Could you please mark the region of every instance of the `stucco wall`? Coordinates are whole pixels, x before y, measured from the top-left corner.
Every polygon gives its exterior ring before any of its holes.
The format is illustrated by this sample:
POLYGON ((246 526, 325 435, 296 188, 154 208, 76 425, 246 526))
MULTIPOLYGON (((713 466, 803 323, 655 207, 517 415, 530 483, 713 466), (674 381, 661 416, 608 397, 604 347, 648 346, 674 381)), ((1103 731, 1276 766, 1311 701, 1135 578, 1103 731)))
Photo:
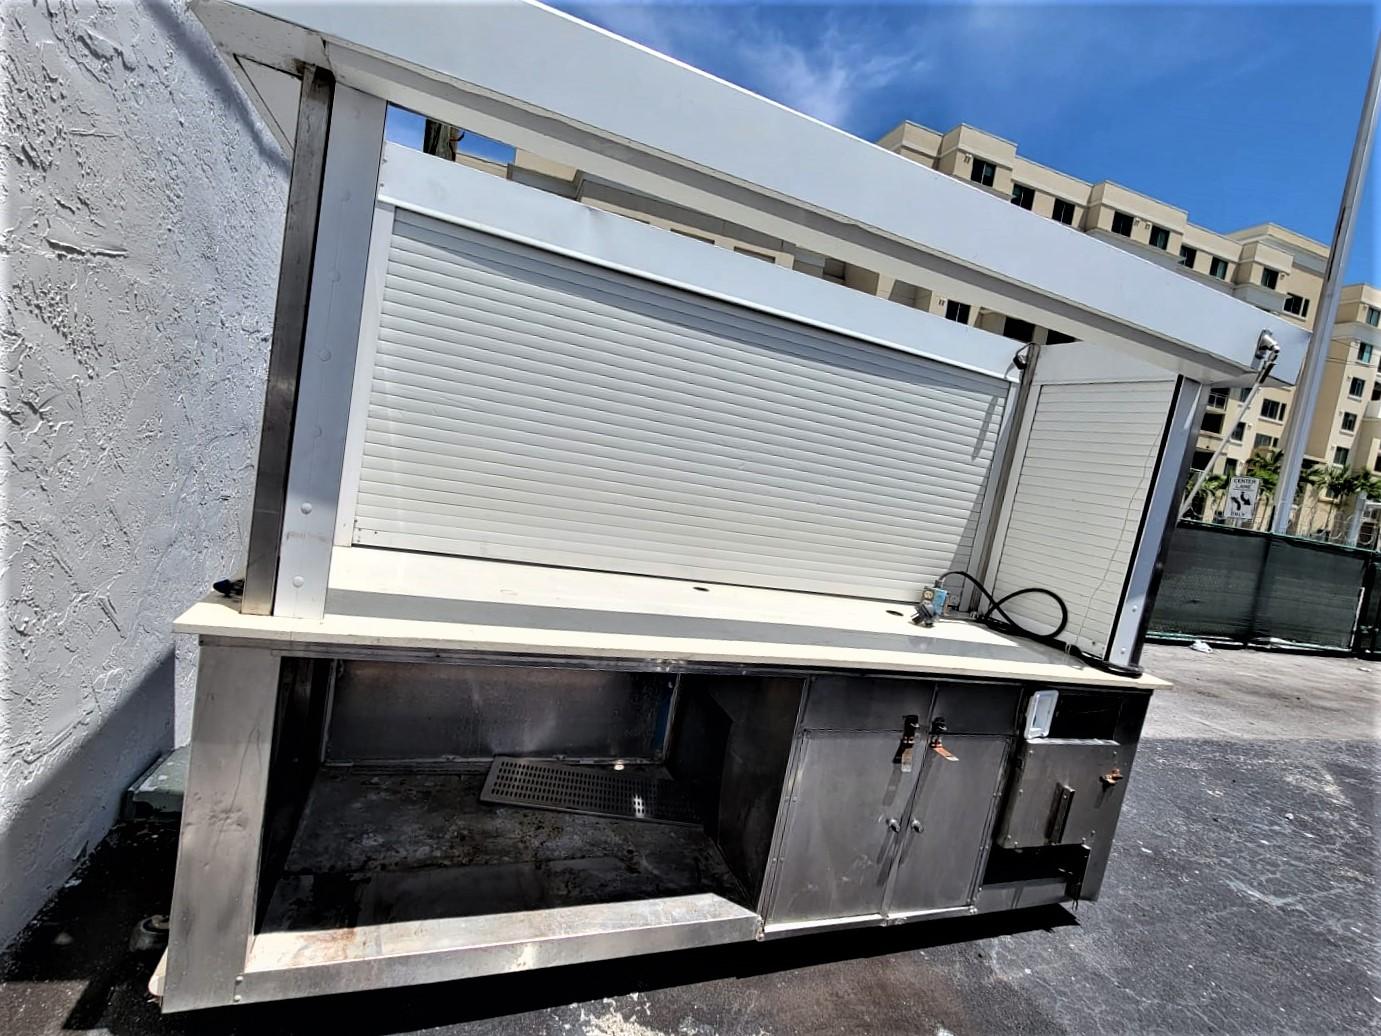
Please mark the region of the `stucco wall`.
POLYGON ((3 33, 2 251, 4 456, 0 461, 3 657, 0 661, 0 946, 9 940, 111 825, 123 786, 185 730, 191 670, 176 676, 170 622, 180 610, 242 562, 288 166, 221 64, 202 30, 178 5, 11 0, 0 5, 3 33))

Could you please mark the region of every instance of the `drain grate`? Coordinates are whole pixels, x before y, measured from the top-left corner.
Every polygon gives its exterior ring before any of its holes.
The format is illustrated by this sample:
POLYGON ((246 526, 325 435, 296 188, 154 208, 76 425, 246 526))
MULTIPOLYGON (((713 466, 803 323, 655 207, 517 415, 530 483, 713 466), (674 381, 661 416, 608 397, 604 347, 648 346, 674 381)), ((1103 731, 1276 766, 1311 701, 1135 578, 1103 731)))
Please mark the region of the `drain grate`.
POLYGON ((491 803, 680 825, 701 826, 698 813, 693 803, 674 781, 641 774, 586 766, 572 766, 541 760, 499 757, 494 760, 479 799, 491 803))

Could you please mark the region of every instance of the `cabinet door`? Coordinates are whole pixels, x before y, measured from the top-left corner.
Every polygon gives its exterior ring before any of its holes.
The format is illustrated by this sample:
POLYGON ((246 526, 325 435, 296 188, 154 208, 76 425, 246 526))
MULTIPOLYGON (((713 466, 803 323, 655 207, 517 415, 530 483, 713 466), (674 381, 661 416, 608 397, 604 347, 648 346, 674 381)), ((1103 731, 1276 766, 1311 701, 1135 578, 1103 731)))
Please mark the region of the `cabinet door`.
POLYGON ((887 910, 889 917, 971 904, 980 866, 985 861, 995 819, 995 803, 1007 753, 1008 739, 1004 737, 971 735, 946 735, 942 743, 953 759, 944 758, 922 741, 917 745, 918 761, 924 751, 913 809, 903 828, 899 857, 887 910))
POLYGON ((901 733, 900 729, 894 732, 805 732, 784 835, 778 875, 768 919, 771 924, 881 914, 888 877, 897 852, 902 816, 911 795, 919 766, 909 773, 893 763, 901 733))

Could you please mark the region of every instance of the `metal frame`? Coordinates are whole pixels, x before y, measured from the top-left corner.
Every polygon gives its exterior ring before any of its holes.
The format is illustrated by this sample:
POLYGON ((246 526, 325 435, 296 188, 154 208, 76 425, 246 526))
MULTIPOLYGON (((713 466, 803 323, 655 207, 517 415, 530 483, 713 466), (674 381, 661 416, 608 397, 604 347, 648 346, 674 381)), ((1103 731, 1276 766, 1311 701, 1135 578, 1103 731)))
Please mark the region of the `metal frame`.
POLYGON ((176 1011, 239 1002, 244 965, 253 936, 258 871, 280 671, 280 655, 263 648, 201 644, 187 788, 185 794, 170 920, 164 1001, 165 1010, 176 1011))
POLYGON ((298 394, 308 299, 311 288, 322 181, 325 169, 334 84, 330 74, 316 67, 303 71, 295 138, 296 142, 288 191, 271 345, 262 418, 242 605, 247 614, 272 615, 298 394))
POLYGON ((1174 526, 1188 463, 1194 450, 1206 387, 1181 376, 1177 382, 1151 483, 1151 489, 1147 495, 1111 636, 1107 658, 1119 664, 1137 664, 1154 596, 1153 585, 1157 583, 1174 526))
MULTIPOLYGON (((1041 348, 1038 343, 1027 343, 1026 366, 1009 394, 998 439, 994 451, 970 557, 969 571, 982 573, 987 582, 1001 515, 1017 454, 1018 430, 1025 428, 1025 416, 1032 410, 1031 399, 1036 381, 1041 348)), ((960 599, 964 611, 975 609, 980 603, 977 587, 965 582, 960 599)))
POLYGON ((1070 333, 1231 373, 1249 370, 1263 319, 1283 345, 1282 377, 1291 376, 1304 350, 1303 330, 1105 243, 1031 216, 979 190, 539 4, 511 1, 481 5, 431 5, 402 20, 385 6, 309 4, 296 0, 200 0, 194 9, 223 50, 282 68, 324 52, 337 78, 392 102, 510 143, 624 185, 841 259, 1070 333), (810 163, 782 161, 790 153, 811 154, 810 163), (512 61, 513 47, 520 46, 525 60, 512 61))
MULTIPOLYGON (((1139 545, 1138 558, 1140 562, 1142 551, 1154 553, 1149 573, 1145 578, 1142 604, 1136 627, 1135 638, 1129 660, 1131 664, 1138 664, 1148 631, 1157 595, 1159 591, 1167 558, 1178 521, 1173 504, 1160 532, 1160 537, 1153 545, 1150 539, 1139 545)), ((1176 401, 1177 410, 1181 405, 1189 410, 1190 431, 1184 438, 1180 456, 1172 469, 1168 466, 1165 478, 1172 486, 1184 487, 1191 469, 1193 456, 1197 443, 1197 430, 1202 419, 1210 386, 1184 381, 1180 384, 1176 401)))
POLYGON ((386 112, 384 101, 344 86, 337 86, 332 109, 330 138, 321 190, 321 210, 306 323, 296 415, 282 525, 282 535, 273 614, 317 619, 324 613, 346 443, 350 395, 356 379, 356 354, 386 112))

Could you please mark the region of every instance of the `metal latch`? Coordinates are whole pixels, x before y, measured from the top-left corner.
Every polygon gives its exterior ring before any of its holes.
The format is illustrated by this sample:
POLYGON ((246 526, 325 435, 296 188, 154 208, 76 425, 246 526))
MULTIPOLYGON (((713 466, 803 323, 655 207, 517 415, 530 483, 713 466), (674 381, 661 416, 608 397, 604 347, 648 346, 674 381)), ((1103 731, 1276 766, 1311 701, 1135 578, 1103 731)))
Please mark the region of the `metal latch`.
POLYGON ((899 765, 904 773, 908 773, 912 771, 914 753, 920 716, 916 715, 905 715, 903 719, 903 731, 898 748, 893 760, 893 765, 899 765))
POLYGON ((958 757, 948 750, 943 743, 941 735, 947 732, 947 723, 943 717, 938 717, 931 723, 929 747, 946 762, 958 761, 958 757))

